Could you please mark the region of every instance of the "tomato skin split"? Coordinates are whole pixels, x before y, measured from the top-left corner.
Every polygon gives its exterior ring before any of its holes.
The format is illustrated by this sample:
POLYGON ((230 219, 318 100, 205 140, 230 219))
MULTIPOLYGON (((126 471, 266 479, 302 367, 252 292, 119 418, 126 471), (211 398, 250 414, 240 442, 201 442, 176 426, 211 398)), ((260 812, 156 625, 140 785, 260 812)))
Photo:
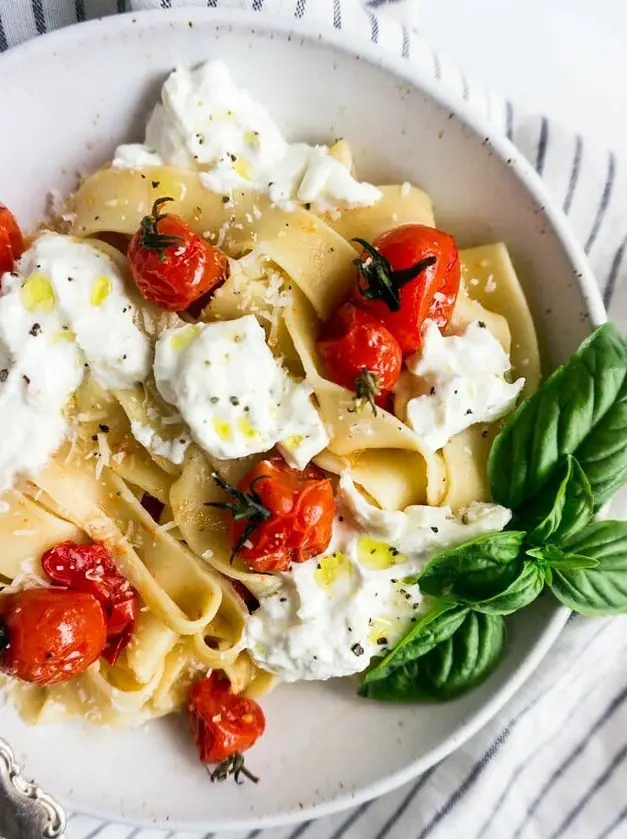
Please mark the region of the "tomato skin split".
MULTIPOLYGON (((302 471, 293 470, 281 457, 271 457, 258 464, 237 487, 246 493, 254 489, 262 504, 270 513, 269 519, 258 526, 238 551, 237 556, 253 570, 265 572, 287 570, 292 562, 301 563, 323 552, 330 542, 335 505, 331 481, 314 465, 309 465, 302 471)), ((231 523, 231 536, 233 546, 238 543, 246 525, 242 519, 231 523)))
POLYGON ((110 664, 114 664, 129 642, 134 628, 139 604, 138 593, 118 570, 106 546, 99 542, 83 545, 68 541, 59 544, 45 552, 42 558, 42 568, 47 575, 56 585, 63 586, 71 590, 91 593, 101 605, 105 615, 107 630, 107 641, 102 655, 110 664))
POLYGON ((264 732, 266 724, 264 713, 258 703, 253 700, 230 692, 229 679, 215 671, 210 677, 196 683, 191 689, 188 702, 188 709, 191 728, 198 749, 200 761, 205 764, 219 763, 233 755, 248 750, 264 732))

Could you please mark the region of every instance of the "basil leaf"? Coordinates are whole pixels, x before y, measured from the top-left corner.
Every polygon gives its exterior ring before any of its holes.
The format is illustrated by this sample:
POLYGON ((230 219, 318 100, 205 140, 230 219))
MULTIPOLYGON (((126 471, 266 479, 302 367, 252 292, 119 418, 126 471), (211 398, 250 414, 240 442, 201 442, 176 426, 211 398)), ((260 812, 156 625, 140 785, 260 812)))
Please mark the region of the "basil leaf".
POLYGON ((377 663, 368 671, 357 692, 363 696, 369 695, 367 689, 368 684, 376 680, 384 680, 394 671, 428 652, 455 632, 463 621, 468 611, 467 608, 444 602, 437 602, 432 610, 422 617, 386 656, 377 663))
POLYGON ((594 501, 589 481, 577 460, 569 454, 565 465, 556 475, 549 480, 538 494, 527 501, 516 513, 516 525, 529 531, 528 544, 542 544, 547 541, 558 542, 568 539, 589 522, 594 512, 594 501))
POLYGON ((476 602, 472 606, 473 610, 492 615, 509 615, 525 607, 535 600, 543 590, 546 579, 545 569, 536 562, 524 561, 519 574, 507 589, 490 599, 476 602))
POLYGON ((539 560, 541 564, 548 565, 552 568, 566 570, 571 570, 597 567, 599 564, 599 560, 593 558, 571 553, 567 553, 555 546, 549 545, 528 549, 526 554, 539 560))
POLYGON ((515 531, 505 531, 479 537, 458 547, 444 551, 431 560, 416 578, 423 593, 451 601, 472 604, 492 598, 508 589, 521 573, 522 563, 518 557, 526 533, 515 531))
POLYGON ((624 432, 627 391, 627 346, 614 326, 608 323, 598 328, 566 363, 556 370, 534 395, 521 404, 494 442, 488 461, 488 473, 494 500, 515 510, 540 490, 569 453, 575 455, 589 478, 596 506, 627 479, 627 436, 624 432))
POLYGON ((590 481, 596 509, 600 509, 627 480, 627 445, 626 441, 627 417, 627 383, 624 383, 619 395, 614 404, 596 428, 593 437, 588 438, 577 451, 577 456, 590 481))
POLYGON ((627 521, 599 521, 588 526, 565 543, 564 550, 580 557, 596 560, 599 564, 594 568, 564 569, 554 569, 551 588, 555 596, 566 606, 585 615, 596 616, 619 614, 627 611, 627 521))
POLYGON ((500 616, 486 615, 469 611, 454 634, 434 647, 430 652, 394 670, 385 678, 361 684, 360 695, 373 699, 402 702, 421 701, 443 701, 455 698, 483 682, 499 662, 506 647, 506 631, 504 619, 500 616))

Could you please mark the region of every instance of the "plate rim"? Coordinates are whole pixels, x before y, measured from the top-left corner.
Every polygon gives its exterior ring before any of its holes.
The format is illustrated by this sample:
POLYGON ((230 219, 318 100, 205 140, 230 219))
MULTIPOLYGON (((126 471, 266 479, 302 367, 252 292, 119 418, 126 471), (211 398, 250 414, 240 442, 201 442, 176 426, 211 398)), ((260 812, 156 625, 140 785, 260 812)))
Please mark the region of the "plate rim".
MULTIPOLYGON (((40 54, 58 54, 66 43, 75 41, 78 27, 85 38, 98 40, 152 24, 170 26, 214 23, 217 28, 248 31, 253 36, 269 37, 271 32, 290 40, 295 36, 311 43, 320 42, 348 56, 390 73, 450 111, 454 118, 478 137, 486 138, 498 157, 510 167, 522 185, 541 206, 554 233, 564 249, 583 296, 592 324, 597 325, 607 320, 601 294, 582 247, 576 239, 563 213, 532 166, 509 139, 499 133, 466 102, 406 58, 400 57, 377 44, 339 29, 314 25, 302 20, 246 10, 191 7, 187 8, 142 10, 96 18, 46 33, 8 50, 0 56, 0 74, 40 54)), ((215 821, 187 822, 168 820, 165 825, 150 818, 111 816, 111 812, 94 807, 87 812, 75 810, 70 799, 58 798, 71 814, 102 819, 105 823, 119 823, 149 828, 159 825, 170 830, 194 831, 259 829, 291 825, 331 815, 365 803, 392 791, 414 779, 455 751, 485 726, 506 704, 536 669, 558 638, 571 613, 566 607, 556 606, 542 636, 503 686, 477 711, 427 755, 399 770, 352 793, 344 793, 326 802, 269 816, 215 821)))

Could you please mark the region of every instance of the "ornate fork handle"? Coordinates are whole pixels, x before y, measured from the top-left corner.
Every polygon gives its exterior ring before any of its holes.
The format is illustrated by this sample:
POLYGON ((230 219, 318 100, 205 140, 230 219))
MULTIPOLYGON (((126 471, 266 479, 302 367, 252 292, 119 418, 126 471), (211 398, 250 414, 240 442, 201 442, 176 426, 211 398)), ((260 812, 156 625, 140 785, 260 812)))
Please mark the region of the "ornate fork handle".
POLYGON ((0 838, 5 839, 62 839, 66 826, 66 816, 59 804, 33 782, 23 778, 21 766, 16 761, 12 750, 4 740, 0 739, 0 838))

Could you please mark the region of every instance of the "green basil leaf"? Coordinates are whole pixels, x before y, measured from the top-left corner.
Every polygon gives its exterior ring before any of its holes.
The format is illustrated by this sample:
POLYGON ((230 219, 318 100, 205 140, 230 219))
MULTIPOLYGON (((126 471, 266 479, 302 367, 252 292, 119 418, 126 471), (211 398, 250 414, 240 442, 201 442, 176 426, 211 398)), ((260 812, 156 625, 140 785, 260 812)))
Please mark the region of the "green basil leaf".
POLYGON ((627 346, 616 328, 608 323, 598 328, 566 363, 556 370, 534 395, 521 404, 494 442, 488 460, 488 473, 494 500, 515 510, 540 490, 569 453, 576 456, 589 479, 596 507, 627 478, 627 436, 624 432, 627 392, 627 346))
POLYGON ((372 681, 385 679, 395 670, 425 654, 454 633, 463 621, 468 611, 467 608, 444 602, 436 602, 435 606, 416 623, 388 654, 376 663, 366 674, 358 690, 360 695, 367 696, 367 685, 372 681))
POLYGON ((589 437, 577 450, 577 457, 589 479, 593 494, 596 511, 627 481, 627 384, 624 384, 616 401, 597 426, 593 436, 589 437))
POLYGON ((545 569, 536 562, 524 561, 518 577, 504 591, 489 599, 477 602, 472 605, 473 610, 492 615, 509 615, 525 607, 535 600, 543 590, 546 579, 545 569))
POLYGON ((528 543, 540 545, 548 541, 559 542, 569 538, 589 522, 594 512, 594 501, 589 481, 585 473, 576 459, 569 455, 565 464, 545 485, 538 494, 527 501, 516 513, 515 521, 517 526, 528 531, 528 543))
POLYGON ((556 597, 566 606, 585 615, 596 616, 619 614, 627 612, 627 521, 600 521, 589 525, 565 543, 564 549, 567 553, 597 561, 598 565, 592 568, 566 569, 554 569, 551 588, 556 597))
POLYGON ((567 553, 556 546, 548 545, 530 549, 526 551, 526 554, 539 560, 541 564, 550 566, 551 569, 572 570, 597 567, 599 564, 599 560, 593 558, 571 553, 567 553))
POLYGON ((429 562, 417 578, 422 592, 433 597, 440 597, 450 601, 471 604, 492 598, 508 589, 521 573, 522 562, 518 558, 526 533, 515 531, 504 531, 479 537, 458 547, 442 552, 429 562))
POLYGON ((401 702, 422 701, 444 701, 455 698, 483 682, 502 658, 506 645, 506 629, 504 620, 501 616, 480 614, 469 610, 454 634, 441 642, 429 652, 390 672, 387 677, 362 684, 360 694, 373 699, 401 702))

